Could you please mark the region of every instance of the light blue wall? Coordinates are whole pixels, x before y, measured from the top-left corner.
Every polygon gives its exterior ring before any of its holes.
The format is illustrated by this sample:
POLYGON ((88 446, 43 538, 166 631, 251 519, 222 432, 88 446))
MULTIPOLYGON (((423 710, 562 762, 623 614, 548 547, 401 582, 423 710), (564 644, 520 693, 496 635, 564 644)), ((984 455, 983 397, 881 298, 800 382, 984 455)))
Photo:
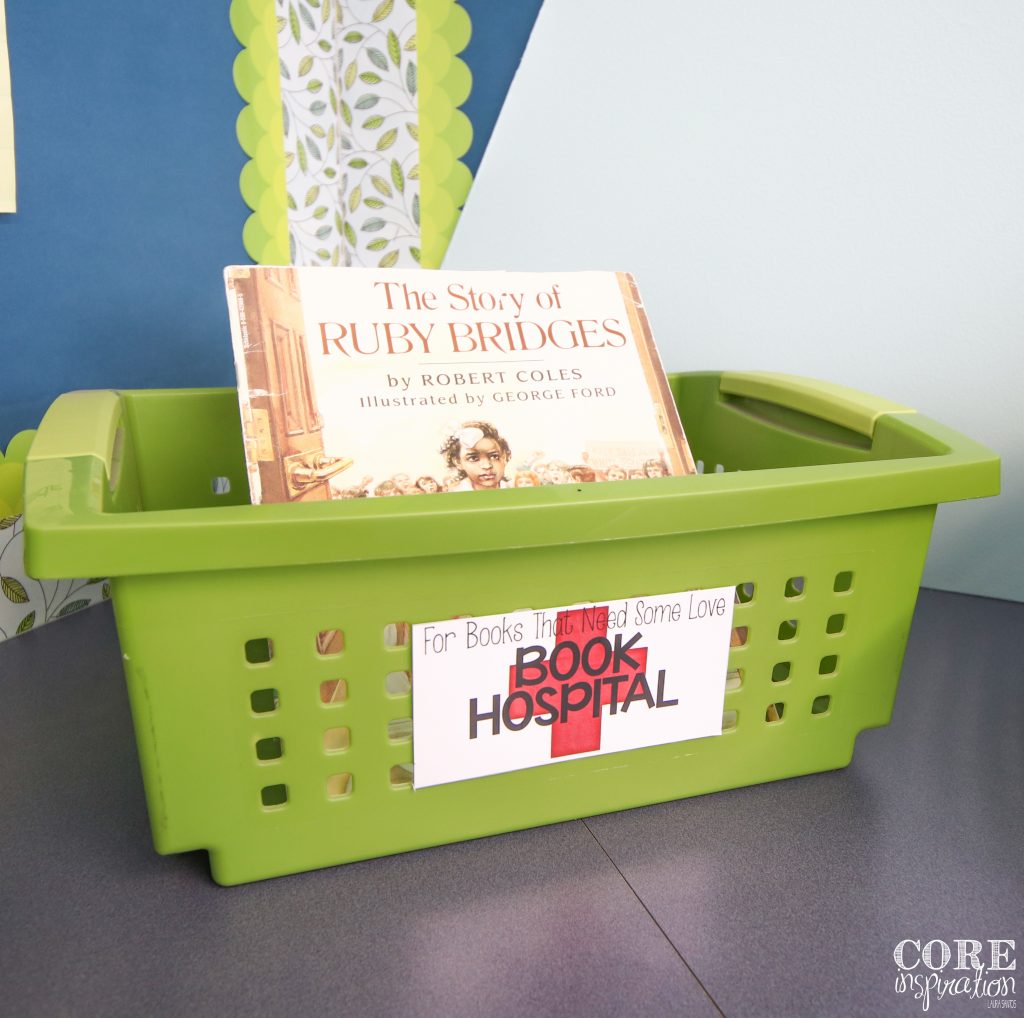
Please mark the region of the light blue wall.
POLYGON ((698 2, 546 0, 452 244, 445 267, 626 269, 636 273, 668 369, 741 368, 786 371, 840 382, 903 402, 991 446, 1004 457, 1003 496, 984 501, 940 509, 924 583, 937 587, 1024 600, 1024 285, 1024 6, 1015 0, 846 0, 825 4, 812 0, 698 2))

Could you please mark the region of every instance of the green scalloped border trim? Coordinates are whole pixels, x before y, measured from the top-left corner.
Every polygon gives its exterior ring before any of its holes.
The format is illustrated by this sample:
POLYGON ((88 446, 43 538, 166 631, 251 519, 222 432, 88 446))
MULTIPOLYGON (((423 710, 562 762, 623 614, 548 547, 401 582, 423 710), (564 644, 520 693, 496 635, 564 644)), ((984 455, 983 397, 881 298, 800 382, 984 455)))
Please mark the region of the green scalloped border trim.
POLYGON ((420 118, 421 265, 433 269, 441 265, 472 182, 472 173, 461 159, 472 144, 473 132, 470 120, 459 108, 469 96, 472 86, 472 76, 468 66, 458 56, 469 43, 471 32, 470 15, 454 0, 417 0, 417 35, 420 64, 419 114, 420 118))
POLYGON ((5 452, 0 448, 0 529, 5 529, 3 523, 23 512, 23 483, 24 465, 29 449, 37 431, 33 429, 20 432, 12 437, 5 452))
POLYGON ((249 256, 258 264, 288 264, 290 260, 288 238, 282 110, 277 42, 277 26, 273 0, 232 0, 229 17, 232 28, 243 48, 234 61, 233 74, 236 89, 247 104, 237 117, 236 132, 241 147, 250 158, 241 171, 239 183, 242 197, 252 211, 243 228, 243 243, 249 256))
MULTIPOLYGON (((472 182, 472 173, 461 160, 472 143, 473 131, 469 119, 459 108, 470 95, 473 75, 459 56, 472 36, 469 14, 454 0, 417 0, 417 42, 419 66, 421 265, 434 269, 441 264, 472 182)), ((277 21, 273 0, 232 0, 229 17, 232 28, 242 47, 233 68, 234 85, 246 103, 236 122, 236 133, 242 149, 250 158, 241 171, 239 182, 242 198, 252 211, 243 228, 243 243, 249 256, 258 264, 289 264, 289 254, 282 111, 277 43, 277 21)))

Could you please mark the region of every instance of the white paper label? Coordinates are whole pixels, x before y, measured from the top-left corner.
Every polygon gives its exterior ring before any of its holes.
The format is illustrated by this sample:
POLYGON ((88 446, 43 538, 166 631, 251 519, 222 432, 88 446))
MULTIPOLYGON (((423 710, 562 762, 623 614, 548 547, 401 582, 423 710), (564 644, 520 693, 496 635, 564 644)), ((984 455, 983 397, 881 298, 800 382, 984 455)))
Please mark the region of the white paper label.
POLYGON ((735 587, 731 586, 574 606, 417 624, 413 626, 414 787, 419 788, 590 756, 721 734, 735 587))

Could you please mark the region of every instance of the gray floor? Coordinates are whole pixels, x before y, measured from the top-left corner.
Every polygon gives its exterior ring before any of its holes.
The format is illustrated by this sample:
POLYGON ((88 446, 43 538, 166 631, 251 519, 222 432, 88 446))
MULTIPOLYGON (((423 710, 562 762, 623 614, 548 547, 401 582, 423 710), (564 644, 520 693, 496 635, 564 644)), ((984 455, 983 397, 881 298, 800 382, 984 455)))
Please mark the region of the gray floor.
MULTIPOLYGON (((1024 605, 922 591, 891 726, 861 735, 852 766, 839 771, 229 889, 211 883, 203 853, 161 858, 152 852, 112 616, 106 605, 0 645, 0 1013, 15 1015, 698 1015, 920 1015, 923 1002, 895 992, 894 946, 899 940, 1014 939, 1013 959, 1022 955, 1024 808, 1024 605)), ((931 997, 928 1015, 981 1015, 985 1000, 931 997)), ((1024 997, 1024 971, 1014 972, 1016 998, 1024 997)))

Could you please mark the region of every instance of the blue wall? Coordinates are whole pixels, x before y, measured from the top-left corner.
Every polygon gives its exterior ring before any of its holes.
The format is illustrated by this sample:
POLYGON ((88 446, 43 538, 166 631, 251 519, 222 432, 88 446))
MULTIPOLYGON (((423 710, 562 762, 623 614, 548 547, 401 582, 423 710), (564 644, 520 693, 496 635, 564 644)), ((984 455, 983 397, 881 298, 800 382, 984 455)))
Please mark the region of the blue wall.
MULTIPOLYGON (((79 388, 174 387, 234 384, 221 272, 224 265, 249 261, 240 238, 248 211, 239 195, 238 176, 246 158, 235 138, 234 125, 242 104, 232 82, 232 65, 239 48, 228 21, 228 3, 199 0, 126 5, 122 0, 66 0, 41 6, 28 0, 7 0, 7 18, 14 102, 19 211, 0 217, 0 447, 16 431, 36 425, 50 402, 61 392, 79 388)), ((477 132, 469 160, 474 171, 541 1, 495 4, 490 0, 468 0, 464 4, 474 23, 474 38, 464 57, 474 71, 474 92, 466 107, 477 132)))
POLYGON ((463 109, 474 125, 474 139, 465 159, 472 172, 476 172, 493 127, 528 40, 543 0, 462 0, 462 5, 470 15, 473 26, 472 38, 462 57, 473 72, 473 90, 463 109))

